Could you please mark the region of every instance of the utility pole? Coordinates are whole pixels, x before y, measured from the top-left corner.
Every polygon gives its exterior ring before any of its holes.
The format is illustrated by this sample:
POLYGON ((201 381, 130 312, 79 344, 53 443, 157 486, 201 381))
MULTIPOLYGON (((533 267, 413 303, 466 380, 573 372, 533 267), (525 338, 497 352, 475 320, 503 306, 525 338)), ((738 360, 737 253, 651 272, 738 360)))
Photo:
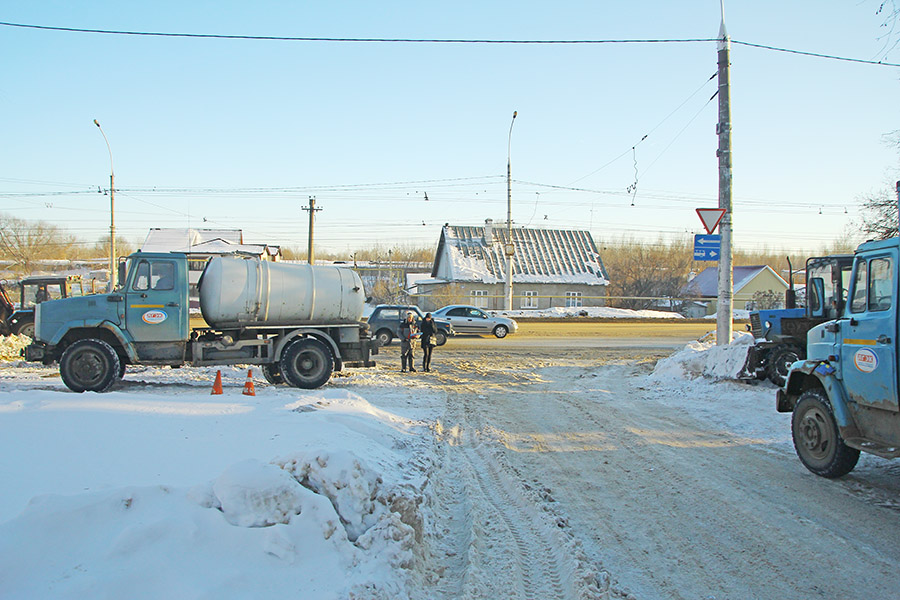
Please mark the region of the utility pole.
POLYGON ((717 334, 716 332, 717 346, 730 344, 732 337, 733 302, 732 191, 732 153, 731 130, 730 85, 730 38, 725 27, 724 0, 720 0, 722 20, 719 33, 718 50, 718 121, 717 125, 718 145, 717 153, 719 170, 719 208, 725 211, 720 223, 721 245, 721 252, 718 269, 717 334))
POLYGON ((315 204, 316 198, 313 196, 309 196, 309 206, 302 209, 309 212, 308 246, 308 264, 313 265, 314 263, 314 218, 315 212, 321 211, 321 208, 316 208, 315 204))
POLYGON ((507 198, 508 202, 507 225, 507 239, 505 245, 505 254, 507 259, 506 270, 505 293, 505 310, 512 310, 513 300, 513 260, 515 252, 515 247, 512 236, 511 221, 511 135, 517 112, 514 110, 509 130, 508 143, 507 198))
POLYGON ((106 143, 110 159, 110 188, 109 192, 110 198, 110 247, 109 268, 110 272, 109 287, 109 293, 114 292, 117 284, 117 272, 115 242, 114 196, 114 177, 113 160, 110 146, 108 140, 97 119, 94 119, 94 123, 98 128, 106 143))

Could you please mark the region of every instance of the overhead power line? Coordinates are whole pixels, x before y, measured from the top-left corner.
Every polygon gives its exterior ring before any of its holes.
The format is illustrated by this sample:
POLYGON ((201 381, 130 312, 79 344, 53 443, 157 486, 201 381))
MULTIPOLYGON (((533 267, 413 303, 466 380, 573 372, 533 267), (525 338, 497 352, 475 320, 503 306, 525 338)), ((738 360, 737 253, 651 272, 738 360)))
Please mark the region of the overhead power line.
MULTIPOLYGON (((571 39, 567 40, 551 39, 538 40, 530 39, 502 39, 406 38, 346 37, 284 36, 158 32, 51 26, 6 22, 0 21, 0 26, 27 29, 77 33, 149 37, 259 41, 300 42, 367 43, 442 44, 540 45, 576 45, 705 43, 721 41, 716 38, 603 39, 571 39)), ((881 61, 858 59, 833 55, 801 51, 741 41, 732 39, 730 43, 774 51, 790 53, 819 58, 881 66, 900 67, 900 64, 881 61)))

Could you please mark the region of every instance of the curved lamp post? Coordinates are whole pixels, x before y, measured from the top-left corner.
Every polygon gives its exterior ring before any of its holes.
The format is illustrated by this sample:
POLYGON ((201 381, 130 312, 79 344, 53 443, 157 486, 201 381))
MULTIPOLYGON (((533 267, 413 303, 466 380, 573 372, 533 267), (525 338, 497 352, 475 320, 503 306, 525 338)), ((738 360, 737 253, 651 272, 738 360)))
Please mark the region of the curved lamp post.
POLYGON ((103 131, 97 119, 94 119, 94 123, 100 131, 106 143, 108 149, 110 160, 110 258, 109 267, 110 271, 109 292, 111 293, 115 290, 117 282, 116 256, 115 247, 115 231, 114 208, 114 177, 113 160, 110 146, 107 137, 103 131))
POLYGON ((512 238, 511 229, 511 136, 514 123, 518 112, 514 110, 509 130, 508 141, 507 190, 507 240, 505 246, 505 252, 507 260, 506 269, 505 296, 505 310, 512 310, 513 298, 513 258, 515 251, 515 246, 512 238))

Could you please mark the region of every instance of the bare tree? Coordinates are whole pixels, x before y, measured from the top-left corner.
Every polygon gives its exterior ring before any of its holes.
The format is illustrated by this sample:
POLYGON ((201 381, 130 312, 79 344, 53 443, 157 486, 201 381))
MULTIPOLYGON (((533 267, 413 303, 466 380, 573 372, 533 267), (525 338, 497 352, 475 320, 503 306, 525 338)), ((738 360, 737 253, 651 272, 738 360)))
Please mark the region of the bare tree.
POLYGON ((76 244, 75 239, 57 226, 40 221, 28 221, 0 213, 0 257, 11 261, 13 270, 27 273, 34 269, 36 261, 51 259, 61 259, 71 254, 72 249, 76 244))
POLYGON ((887 186, 879 190, 871 193, 863 197, 861 201, 862 230, 868 237, 876 239, 885 239, 898 236, 898 201, 895 190, 887 186))
MULTIPOLYGON (((106 235, 99 239, 90 251, 92 257, 109 257, 109 244, 110 236, 106 235)), ((116 253, 120 256, 127 256, 135 251, 135 246, 123 237, 116 236, 116 253)))
POLYGON ((688 240, 667 243, 661 240, 655 243, 638 242, 634 240, 624 240, 610 244, 605 244, 601 251, 611 282, 608 295, 620 297, 612 302, 616 307, 632 309, 647 309, 655 306, 658 298, 675 298, 686 281, 693 257, 692 247, 688 240))

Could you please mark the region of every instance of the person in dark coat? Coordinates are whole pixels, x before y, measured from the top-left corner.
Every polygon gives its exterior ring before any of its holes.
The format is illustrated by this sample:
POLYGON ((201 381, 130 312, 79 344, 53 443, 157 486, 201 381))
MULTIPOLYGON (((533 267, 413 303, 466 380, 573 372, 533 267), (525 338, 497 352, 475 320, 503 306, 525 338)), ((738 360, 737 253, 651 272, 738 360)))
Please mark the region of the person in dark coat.
POLYGON ((427 313, 424 318, 420 326, 421 336, 421 344, 423 352, 423 358, 422 367, 424 372, 429 372, 433 349, 435 345, 434 340, 436 329, 431 313, 427 313))
POLYGON ((401 342, 401 372, 406 372, 408 367, 409 372, 416 372, 414 365, 414 347, 416 339, 418 336, 418 329, 412 312, 408 312, 405 320, 401 324, 399 330, 399 335, 401 342))

